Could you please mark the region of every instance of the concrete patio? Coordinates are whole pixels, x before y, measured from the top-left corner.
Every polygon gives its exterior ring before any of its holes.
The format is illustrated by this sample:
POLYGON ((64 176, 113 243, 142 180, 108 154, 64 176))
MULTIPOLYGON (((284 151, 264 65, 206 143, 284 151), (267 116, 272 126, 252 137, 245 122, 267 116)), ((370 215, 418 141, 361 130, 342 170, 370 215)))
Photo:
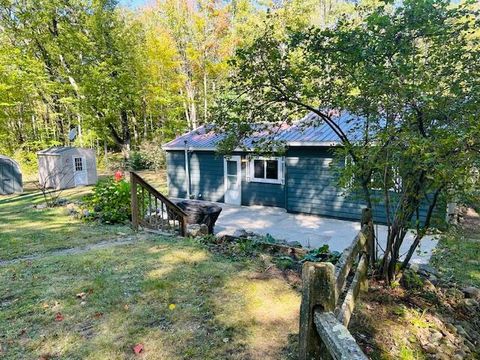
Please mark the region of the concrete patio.
MULTIPOLYGON (((332 251, 342 251, 351 244, 353 239, 360 229, 360 223, 328 218, 312 215, 287 213, 285 209, 261 206, 240 206, 217 203, 223 208, 215 227, 215 233, 233 235, 235 230, 242 229, 264 235, 269 234, 275 238, 290 241, 299 241, 304 247, 315 248, 327 244, 332 251)), ((431 236, 426 236, 421 242, 417 251, 412 258, 412 263, 427 264, 433 251, 437 244, 438 240, 431 236)), ((375 228, 380 241, 379 246, 384 249, 386 244, 387 227, 380 225, 375 228)), ((409 232, 401 249, 401 255, 407 251, 413 240, 414 234, 409 232)))

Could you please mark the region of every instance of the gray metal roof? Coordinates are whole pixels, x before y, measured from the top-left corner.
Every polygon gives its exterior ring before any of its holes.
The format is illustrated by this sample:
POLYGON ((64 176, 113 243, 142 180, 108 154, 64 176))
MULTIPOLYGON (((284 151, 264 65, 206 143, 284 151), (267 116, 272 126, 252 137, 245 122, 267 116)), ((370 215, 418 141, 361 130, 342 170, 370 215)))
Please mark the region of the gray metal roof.
MULTIPOLYGON (((260 138, 269 137, 273 140, 284 142, 290 146, 333 146, 340 145, 341 141, 334 131, 314 113, 310 113, 302 119, 290 124, 283 123, 278 125, 272 124, 267 129, 259 131, 252 136, 244 140, 243 145, 247 148, 253 148, 255 141, 260 138)), ((163 145, 163 150, 183 150, 185 147, 185 140, 188 148, 194 150, 214 150, 218 142, 224 138, 224 135, 216 133, 212 130, 212 126, 202 126, 183 135, 163 145)), ((344 112, 332 117, 333 121, 346 133, 350 141, 355 141, 361 139, 362 135, 362 125, 364 122, 363 118, 344 112)))
POLYGON ((74 147, 51 147, 37 152, 37 154, 46 155, 60 155, 60 154, 68 151, 74 149, 74 147))

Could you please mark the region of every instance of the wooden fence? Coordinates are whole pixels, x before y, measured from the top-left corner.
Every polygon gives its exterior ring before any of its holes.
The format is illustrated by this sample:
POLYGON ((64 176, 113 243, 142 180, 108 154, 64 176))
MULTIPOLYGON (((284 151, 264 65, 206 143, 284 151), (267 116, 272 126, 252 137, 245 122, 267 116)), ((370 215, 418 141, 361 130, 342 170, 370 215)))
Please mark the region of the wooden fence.
POLYGON ((303 265, 302 274, 303 285, 300 318, 299 352, 300 360, 321 359, 333 359, 358 360, 367 358, 347 329, 359 292, 367 289, 367 273, 370 259, 374 259, 374 231, 371 213, 370 209, 364 209, 362 216, 362 227, 350 246, 342 254, 337 264, 307 262, 303 265), (348 276, 356 263, 354 275, 347 289, 346 287, 348 276))
POLYGON ((146 230, 175 235, 185 236, 187 223, 187 214, 169 199, 154 188, 138 175, 134 172, 130 172, 131 192, 132 225, 135 231, 141 227, 146 230))

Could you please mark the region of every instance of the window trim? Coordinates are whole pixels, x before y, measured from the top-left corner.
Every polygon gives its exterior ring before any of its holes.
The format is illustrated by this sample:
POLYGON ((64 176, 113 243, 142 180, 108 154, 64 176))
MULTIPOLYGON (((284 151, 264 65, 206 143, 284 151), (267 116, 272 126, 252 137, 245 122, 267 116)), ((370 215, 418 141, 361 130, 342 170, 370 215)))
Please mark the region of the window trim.
POLYGON ((284 157, 271 157, 257 156, 253 156, 248 159, 248 165, 247 170, 248 168, 247 181, 250 182, 265 183, 272 184, 284 184, 284 157), (272 160, 277 160, 277 179, 270 179, 266 178, 266 167, 264 162, 264 178, 255 178, 254 160, 265 160, 263 161, 272 160))

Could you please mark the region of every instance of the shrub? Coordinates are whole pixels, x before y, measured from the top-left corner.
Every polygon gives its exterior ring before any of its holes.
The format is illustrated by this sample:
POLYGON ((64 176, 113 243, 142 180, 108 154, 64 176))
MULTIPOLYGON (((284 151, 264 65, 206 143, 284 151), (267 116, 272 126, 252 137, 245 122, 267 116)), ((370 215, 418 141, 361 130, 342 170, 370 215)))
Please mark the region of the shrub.
POLYGON ((142 143, 139 148, 139 153, 146 167, 151 170, 157 170, 161 169, 165 167, 165 152, 161 148, 160 144, 161 140, 156 141, 147 141, 142 143))
POLYGON ((84 199, 85 206, 89 213, 88 219, 97 219, 105 223, 123 223, 131 219, 130 183, 122 179, 118 181, 111 178, 98 182, 95 186, 92 194, 84 199))

